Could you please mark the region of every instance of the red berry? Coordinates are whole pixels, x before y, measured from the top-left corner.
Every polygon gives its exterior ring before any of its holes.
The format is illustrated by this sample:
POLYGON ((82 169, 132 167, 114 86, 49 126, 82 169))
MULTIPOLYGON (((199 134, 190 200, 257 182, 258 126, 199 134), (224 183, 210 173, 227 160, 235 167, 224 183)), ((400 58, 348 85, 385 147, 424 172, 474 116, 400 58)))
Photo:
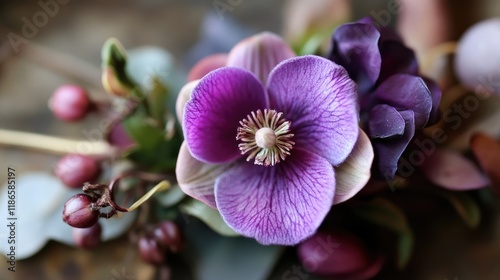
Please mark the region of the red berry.
POLYGON ((87 228, 92 226, 97 223, 99 216, 99 211, 91 209, 93 201, 89 195, 83 194, 76 194, 67 201, 64 206, 62 215, 63 221, 73 227, 80 228, 87 228))
POLYGON ((63 85, 56 90, 51 98, 49 102, 49 107, 57 118, 66 121, 77 121, 82 119, 87 113, 89 111, 91 102, 87 93, 84 89, 79 86, 75 85, 63 85))
POLYGON ((182 247, 182 238, 180 230, 177 224, 171 221, 163 221, 157 225, 157 227, 153 230, 153 234, 156 239, 160 242, 163 247, 168 247, 172 253, 176 253, 180 251, 182 247))
POLYGON ((139 239, 138 243, 139 253, 141 257, 144 261, 154 265, 162 265, 165 261, 165 249, 160 245, 156 239, 149 235, 144 235, 139 239))
POLYGON ((56 166, 55 171, 56 176, 66 185, 70 187, 77 188, 81 188, 85 182, 90 182, 96 179, 101 172, 101 168, 96 160, 87 156, 80 155, 76 154, 70 154, 60 159, 56 166))
POLYGON ((97 247, 101 241, 101 234, 102 230, 100 225, 101 224, 97 223, 92 226, 88 228, 72 228, 72 237, 78 247, 86 249, 91 249, 97 247))

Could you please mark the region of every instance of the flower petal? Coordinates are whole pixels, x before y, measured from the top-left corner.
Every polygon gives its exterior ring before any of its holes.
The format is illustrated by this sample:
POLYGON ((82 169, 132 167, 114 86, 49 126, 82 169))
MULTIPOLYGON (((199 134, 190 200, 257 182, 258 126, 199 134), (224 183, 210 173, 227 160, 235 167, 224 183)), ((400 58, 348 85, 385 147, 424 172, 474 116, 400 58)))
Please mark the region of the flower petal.
POLYGON ((387 104, 394 107, 398 111, 410 110, 414 112, 415 124, 416 128, 423 128, 429 120, 429 116, 432 109, 432 96, 425 82, 420 77, 404 74, 397 74, 391 76, 378 87, 374 93, 378 103, 387 104))
POLYGON ((255 74, 263 84, 266 84, 269 75, 273 68, 281 62, 287 59, 296 56, 294 52, 282 38, 270 32, 263 32, 246 39, 237 44, 231 51, 228 57, 227 66, 230 66, 243 68, 255 74))
POLYGON ((194 89, 198 84, 200 80, 195 80, 190 82, 183 86, 178 95, 176 101, 176 113, 178 120, 181 124, 183 124, 183 120, 185 107, 186 104, 191 98, 192 93, 194 89))
POLYGON ((192 67, 188 74, 187 80, 189 82, 203 78, 207 74, 211 71, 225 66, 227 61, 228 55, 224 53, 220 53, 216 54, 210 55, 201 60, 192 67))
POLYGON ((395 74, 403 74, 418 75, 418 65, 416 57, 413 51, 405 46, 402 42, 390 40, 380 43, 380 51, 382 59, 381 74, 380 72, 379 82, 382 81, 395 74))
POLYGON ((371 138, 386 138, 396 136, 403 136, 405 127, 405 122, 403 118, 397 110, 393 107, 385 104, 381 104, 373 107, 370 113, 368 124, 368 132, 371 138))
POLYGON ((334 171, 330 163, 323 158, 309 152, 299 149, 294 149, 291 155, 283 162, 273 167, 265 167, 251 164, 246 162, 227 171, 216 180, 215 193, 218 208, 227 224, 237 232, 245 236, 255 238, 259 243, 266 244, 293 245, 314 234, 331 207, 335 189, 335 182, 334 171))
POLYGON ((360 81, 367 78, 372 84, 361 86, 363 91, 375 84, 380 74, 382 62, 378 44, 380 33, 373 25, 359 22, 360 23, 349 23, 338 27, 333 36, 332 49, 329 58, 335 62, 345 66, 352 79, 356 81, 360 81))
POLYGON ((500 194, 500 164, 498 164, 500 159, 500 143, 494 138, 487 134, 483 133, 477 133, 473 135, 470 141, 470 146, 473 153, 478 162, 481 167, 486 173, 491 181, 492 186, 493 190, 500 194))
POLYGON ((353 150, 349 156, 340 166, 335 169, 336 173, 336 190, 334 200, 334 204, 343 202, 349 199, 359 192, 367 183, 371 175, 371 168, 374 156, 374 152, 370 140, 366 134, 360 129, 358 140, 353 150))
POLYGON ((176 167, 176 175, 178 183, 182 191, 188 195, 198 200, 203 202, 212 208, 216 208, 214 193, 214 186, 216 177, 222 173, 227 167, 227 165, 221 164, 212 164, 201 162, 195 159, 188 150, 187 143, 183 142, 180 149, 176 167))
POLYGON ((267 97, 262 86, 255 76, 246 70, 230 67, 224 67, 211 72, 202 79, 193 91, 191 98, 186 104, 183 123, 186 141, 193 157, 201 161, 213 163, 224 163, 232 161, 241 156, 236 138, 237 130, 240 121, 253 111, 265 108, 267 103, 267 97))
POLYGON ((425 161, 421 167, 421 169, 424 174, 431 182, 444 188, 457 191, 477 189, 485 187, 490 184, 487 179, 472 162, 467 159, 457 152, 447 151, 438 149, 426 157, 425 161))
POLYGON ((428 87, 432 97, 432 108, 430 114, 429 121, 427 124, 427 126, 433 125, 439 121, 440 115, 439 110, 439 106, 441 101, 442 93, 441 89, 437 83, 433 80, 429 78, 425 77, 422 77, 427 86, 428 87))
POLYGON ((372 139, 372 143, 376 154, 377 170, 384 179, 391 181, 395 176, 398 166, 398 162, 415 133, 415 127, 414 112, 409 110, 399 112, 405 121, 405 131, 402 137, 393 139, 372 139))
POLYGON ((277 66, 270 76, 268 84, 268 92, 272 109, 275 109, 284 113, 284 117, 291 121, 291 131, 294 135, 293 139, 298 147, 306 149, 324 157, 334 165, 342 163, 350 153, 358 137, 358 118, 356 85, 349 77, 344 68, 326 59, 310 55, 290 59, 277 66))

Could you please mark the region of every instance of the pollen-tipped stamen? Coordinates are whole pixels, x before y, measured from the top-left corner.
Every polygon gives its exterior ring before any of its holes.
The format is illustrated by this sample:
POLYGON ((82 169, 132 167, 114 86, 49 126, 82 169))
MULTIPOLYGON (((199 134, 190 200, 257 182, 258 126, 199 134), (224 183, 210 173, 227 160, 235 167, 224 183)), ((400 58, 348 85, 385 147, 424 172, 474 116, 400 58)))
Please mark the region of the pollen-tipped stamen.
POLYGON ((283 118, 281 112, 265 109, 263 114, 261 110, 253 112, 240 122, 240 127, 238 127, 236 139, 241 141, 239 148, 242 154, 248 153, 247 162, 254 158, 254 164, 268 166, 272 166, 280 162, 285 160, 286 156, 290 155, 290 151, 295 143, 290 139, 294 136, 290 131, 291 123, 283 118))

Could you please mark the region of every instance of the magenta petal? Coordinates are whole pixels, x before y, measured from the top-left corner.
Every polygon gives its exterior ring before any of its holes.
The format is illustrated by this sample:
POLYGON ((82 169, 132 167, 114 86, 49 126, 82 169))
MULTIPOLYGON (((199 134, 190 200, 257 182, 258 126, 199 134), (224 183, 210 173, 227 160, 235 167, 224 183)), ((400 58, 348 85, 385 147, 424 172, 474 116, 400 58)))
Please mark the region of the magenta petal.
POLYGON ((186 103, 183 123, 185 132, 185 138, 192 155, 198 160, 213 163, 223 163, 233 161, 241 156, 236 137, 239 122, 252 112, 266 107, 266 95, 260 82, 249 72, 240 68, 225 67, 213 71, 204 77, 194 89, 190 100, 186 103))
POLYGON ((217 206, 226 223, 235 231, 245 236, 254 238, 259 242, 263 244, 294 245, 315 233, 317 229, 332 206, 335 189, 335 180, 334 171, 330 163, 323 158, 303 150, 294 149, 285 161, 273 167, 266 167, 245 163, 225 172, 216 180, 215 191, 217 206))
POLYGON ((489 185, 489 182, 485 175, 480 172, 478 167, 476 166, 469 160, 457 152, 451 151, 437 150, 430 155, 428 155, 421 169, 425 176, 432 182, 444 188, 456 191, 461 191, 477 189, 485 187, 489 185))
POLYGON ((248 38, 239 43, 230 52, 228 57, 227 66, 231 66, 243 68, 255 74, 263 84, 266 84, 269 75, 276 65, 285 60, 294 57, 295 53, 281 37, 269 32, 264 32, 248 38))
POLYGON ((187 80, 189 82, 203 78, 207 74, 211 71, 226 66, 227 59, 228 55, 223 53, 215 54, 206 57, 201 60, 192 67, 188 74, 187 80))
POLYGON ((432 96, 427 86, 421 77, 404 74, 396 74, 387 79, 378 87, 374 93, 378 103, 383 103, 393 107, 399 111, 410 110, 414 112, 415 124, 416 128, 422 128, 427 124, 432 107, 432 96))
POLYGON ((290 59, 277 66, 270 76, 268 83, 268 90, 271 108, 284 113, 284 117, 291 121, 291 132, 295 135, 293 139, 298 147, 306 149, 324 157, 334 165, 338 165, 344 161, 353 148, 358 136, 358 117, 356 85, 349 77, 344 68, 326 59, 310 55, 290 59))
POLYGON ((399 136, 403 135, 405 127, 405 122, 403 118, 397 110, 393 107, 385 104, 381 104, 373 107, 370 113, 368 124, 368 130, 370 138, 386 138, 395 136, 399 136))

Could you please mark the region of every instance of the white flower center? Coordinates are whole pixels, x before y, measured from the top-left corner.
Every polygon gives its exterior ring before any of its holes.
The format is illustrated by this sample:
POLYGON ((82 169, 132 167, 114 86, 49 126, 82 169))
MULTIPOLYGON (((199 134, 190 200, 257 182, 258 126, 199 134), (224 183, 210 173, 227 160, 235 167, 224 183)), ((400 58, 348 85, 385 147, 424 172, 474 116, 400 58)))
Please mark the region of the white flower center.
POLYGON ((290 127, 291 123, 283 118, 281 112, 279 113, 274 110, 265 109, 263 114, 261 110, 253 112, 240 122, 240 127, 238 127, 236 139, 241 141, 239 148, 242 154, 250 152, 247 158, 247 162, 254 158, 254 164, 268 166, 273 166, 279 162, 284 161, 286 156, 290 155, 290 151, 295 143, 291 139, 294 135, 290 131, 290 127))

